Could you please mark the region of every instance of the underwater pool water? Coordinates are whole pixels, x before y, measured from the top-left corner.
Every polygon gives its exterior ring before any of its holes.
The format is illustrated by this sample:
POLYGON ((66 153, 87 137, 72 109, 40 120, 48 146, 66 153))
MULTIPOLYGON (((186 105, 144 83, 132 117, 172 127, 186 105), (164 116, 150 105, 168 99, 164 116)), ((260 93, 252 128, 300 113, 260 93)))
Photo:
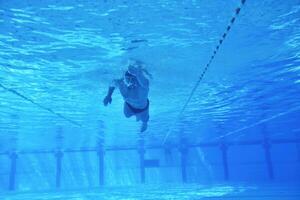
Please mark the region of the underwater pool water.
POLYGON ((63 0, 21 0, 0 1, 0 199, 99 199, 155 199, 241 199, 299 199, 300 158, 300 0, 266 0, 262 1, 240 0, 215 1, 195 0, 63 0), (111 105, 104 106, 102 102, 113 79, 122 77, 128 66, 128 59, 141 60, 149 73, 149 106, 150 118, 147 131, 139 133, 141 124, 134 117, 126 118, 123 113, 124 101, 119 91, 114 92, 111 105))

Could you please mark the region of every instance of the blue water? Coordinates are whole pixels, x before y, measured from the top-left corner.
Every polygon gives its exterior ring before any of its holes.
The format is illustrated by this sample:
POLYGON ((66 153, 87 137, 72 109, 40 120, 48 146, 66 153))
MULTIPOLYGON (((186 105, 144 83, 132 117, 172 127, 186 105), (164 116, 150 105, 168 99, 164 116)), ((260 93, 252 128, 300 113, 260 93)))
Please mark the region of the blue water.
POLYGON ((50 199, 194 199, 226 197, 258 199, 267 198, 274 199, 287 190, 279 199, 299 199, 300 190, 300 0, 270 0, 258 1, 248 0, 243 6, 240 0, 212 1, 188 0, 97 0, 66 0, 62 1, 52 0, 38 1, 0 0, 0 199, 33 199, 37 196, 50 199), (123 100, 118 90, 114 94, 112 104, 105 108, 102 102, 112 79, 119 78, 126 69, 126 64, 129 57, 142 60, 153 77, 150 81, 150 118, 148 130, 139 134, 140 123, 133 118, 125 118, 123 114, 123 100), (142 141, 145 145, 145 159, 160 163, 144 172, 146 185, 141 184, 139 148, 142 141), (99 158, 97 153, 102 143, 105 150, 104 159, 104 184, 99 186, 99 158), (57 183, 57 162, 55 152, 63 152, 59 187, 57 183), (186 178, 182 176, 182 155, 186 160, 186 178), (188 154, 180 154, 180 150, 186 146, 188 154), (13 170, 14 153, 16 153, 16 171, 13 170), (228 33, 220 45, 223 33, 228 33), (240 13, 236 14, 236 8, 241 8, 240 13), (217 45, 219 47, 212 60, 217 45), (223 161, 227 155, 227 164, 223 161), (230 31, 225 31, 230 24, 230 31))

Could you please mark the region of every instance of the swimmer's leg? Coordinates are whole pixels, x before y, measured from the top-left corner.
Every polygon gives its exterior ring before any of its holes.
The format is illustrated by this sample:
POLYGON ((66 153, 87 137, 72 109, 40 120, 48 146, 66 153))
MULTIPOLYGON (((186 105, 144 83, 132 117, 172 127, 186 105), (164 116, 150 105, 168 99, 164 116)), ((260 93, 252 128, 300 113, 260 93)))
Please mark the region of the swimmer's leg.
POLYGON ((124 106, 123 111, 126 118, 129 118, 134 115, 134 114, 130 108, 127 104, 128 103, 124 102, 124 106))
POLYGON ((148 109, 138 114, 137 113, 137 118, 141 120, 142 122, 142 123, 141 127, 140 132, 143 132, 147 130, 149 118, 149 107, 148 109))

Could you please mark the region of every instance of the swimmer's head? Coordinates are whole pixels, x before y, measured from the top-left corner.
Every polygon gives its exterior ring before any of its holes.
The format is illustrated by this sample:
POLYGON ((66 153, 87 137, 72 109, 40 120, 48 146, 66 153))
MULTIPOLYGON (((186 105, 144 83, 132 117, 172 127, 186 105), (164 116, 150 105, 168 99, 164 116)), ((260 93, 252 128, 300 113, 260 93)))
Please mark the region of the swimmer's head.
POLYGON ((136 58, 129 58, 128 61, 127 65, 129 66, 130 65, 137 67, 142 67, 146 64, 144 62, 136 58))
POLYGON ((127 86, 128 87, 133 87, 137 85, 137 81, 136 76, 132 74, 128 71, 126 71, 124 77, 125 83, 127 86))

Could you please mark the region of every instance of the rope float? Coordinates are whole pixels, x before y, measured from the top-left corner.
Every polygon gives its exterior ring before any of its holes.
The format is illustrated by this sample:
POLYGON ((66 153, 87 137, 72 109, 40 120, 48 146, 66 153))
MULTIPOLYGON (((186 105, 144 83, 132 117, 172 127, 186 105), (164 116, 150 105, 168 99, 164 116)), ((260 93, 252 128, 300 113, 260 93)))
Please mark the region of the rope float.
POLYGON ((192 90, 188 98, 178 115, 175 121, 164 137, 163 144, 165 144, 172 130, 176 124, 180 119, 187 106, 194 94, 199 85, 207 71, 215 57, 220 48, 228 34, 232 27, 242 8, 246 1, 247 0, 241 0, 241 5, 235 9, 235 13, 233 17, 231 18, 230 22, 227 27, 218 43, 213 52, 209 60, 201 74, 198 80, 192 90))

